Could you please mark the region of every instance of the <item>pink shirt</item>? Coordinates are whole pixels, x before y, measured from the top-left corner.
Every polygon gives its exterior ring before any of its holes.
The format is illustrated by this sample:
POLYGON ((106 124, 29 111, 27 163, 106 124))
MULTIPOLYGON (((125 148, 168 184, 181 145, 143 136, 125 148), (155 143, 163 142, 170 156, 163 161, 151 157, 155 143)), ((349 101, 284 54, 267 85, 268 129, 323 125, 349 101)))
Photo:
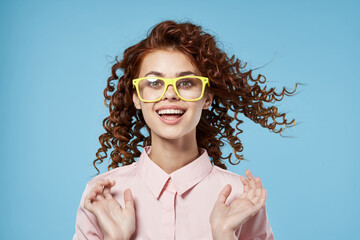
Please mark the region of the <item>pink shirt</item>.
MULTIPOLYGON (((138 161, 128 165, 120 167, 99 175, 89 181, 82 196, 77 213, 74 240, 81 240, 85 239, 92 240, 104 239, 102 232, 94 214, 84 209, 84 199, 88 192, 97 180, 105 178, 117 181, 111 192, 114 198, 124 207, 123 193, 125 189, 130 188, 134 197, 136 216, 136 230, 130 239, 143 240, 206 240, 213 239, 209 219, 212 210, 221 190, 229 183, 232 187, 232 191, 225 204, 230 203, 243 192, 243 186, 239 175, 212 165, 206 149, 200 148, 201 156, 185 166, 169 174, 164 171, 148 157, 152 146, 146 146, 143 151, 138 161)), ((270 240, 274 239, 271 227, 268 220, 265 205, 258 213, 237 229, 236 236, 243 240, 270 240)))

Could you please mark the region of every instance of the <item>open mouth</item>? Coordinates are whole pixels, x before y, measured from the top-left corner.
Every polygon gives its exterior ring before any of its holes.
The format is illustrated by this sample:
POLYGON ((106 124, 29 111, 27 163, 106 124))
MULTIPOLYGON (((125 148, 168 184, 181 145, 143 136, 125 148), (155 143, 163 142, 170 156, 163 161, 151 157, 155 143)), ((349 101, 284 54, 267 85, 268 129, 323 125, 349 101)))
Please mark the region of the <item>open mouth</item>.
POLYGON ((174 112, 169 113, 165 113, 161 111, 157 111, 157 114, 161 117, 168 120, 173 120, 179 118, 184 115, 185 111, 179 112, 174 113, 174 112))

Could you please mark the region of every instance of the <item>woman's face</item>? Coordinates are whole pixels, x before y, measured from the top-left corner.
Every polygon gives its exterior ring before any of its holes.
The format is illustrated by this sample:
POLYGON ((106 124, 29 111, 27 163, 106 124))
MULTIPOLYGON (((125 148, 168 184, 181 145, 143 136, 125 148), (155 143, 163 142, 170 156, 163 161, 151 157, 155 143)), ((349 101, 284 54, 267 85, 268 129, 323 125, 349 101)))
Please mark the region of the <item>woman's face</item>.
MULTIPOLYGON (((160 137, 168 139, 177 139, 185 136, 189 134, 195 134, 196 130, 196 127, 200 120, 202 109, 206 109, 210 107, 213 99, 213 94, 206 91, 201 99, 197 101, 184 101, 177 96, 173 86, 169 85, 163 97, 158 102, 147 103, 140 101, 135 90, 132 98, 136 108, 141 110, 147 125, 151 130, 152 138, 154 134, 160 137), (163 108, 164 107, 170 109, 177 107, 185 110, 185 112, 179 121, 175 123, 165 123, 157 112, 159 108, 163 108)), ((195 75, 200 77, 200 72, 192 64, 186 55, 179 51, 175 50, 156 50, 149 53, 143 59, 140 69, 139 77, 154 76, 168 78, 175 78, 181 76, 195 75)))

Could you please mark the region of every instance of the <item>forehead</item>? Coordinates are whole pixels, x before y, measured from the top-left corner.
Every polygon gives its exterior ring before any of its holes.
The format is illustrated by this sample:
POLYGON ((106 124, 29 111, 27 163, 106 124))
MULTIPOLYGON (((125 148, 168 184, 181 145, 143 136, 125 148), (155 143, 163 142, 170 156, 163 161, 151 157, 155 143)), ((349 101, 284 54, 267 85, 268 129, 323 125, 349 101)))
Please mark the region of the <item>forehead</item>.
POLYGON ((143 76, 150 71, 154 71, 162 73, 166 76, 170 77, 174 75, 179 72, 187 71, 198 72, 196 68, 189 57, 183 53, 177 50, 155 50, 145 55, 141 63, 139 77, 143 76))

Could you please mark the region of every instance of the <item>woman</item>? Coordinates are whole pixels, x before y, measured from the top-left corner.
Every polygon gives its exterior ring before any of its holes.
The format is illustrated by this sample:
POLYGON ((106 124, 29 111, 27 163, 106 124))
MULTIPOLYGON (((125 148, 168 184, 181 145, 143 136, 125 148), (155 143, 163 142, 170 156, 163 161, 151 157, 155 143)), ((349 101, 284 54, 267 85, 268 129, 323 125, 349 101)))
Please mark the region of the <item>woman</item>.
POLYGON ((260 88, 262 74, 253 80, 251 71, 243 71, 246 65, 242 66, 240 61, 233 56, 230 58, 216 46, 214 37, 202 31, 201 27, 190 23, 178 23, 171 21, 164 21, 155 26, 147 38, 126 50, 122 60, 114 64, 104 95, 109 104, 110 114, 104 121, 105 134, 99 137, 102 146, 98 151, 94 165, 107 157, 107 150, 113 147, 108 171, 92 179, 87 185, 82 197, 77 215, 75 239, 273 239, 273 234, 267 217, 265 205, 266 191, 262 186, 260 178, 255 178, 249 170, 245 171, 247 178, 228 171, 221 159, 230 159, 232 154, 224 158, 220 149, 224 144, 221 139, 227 138, 238 160, 236 165, 244 158, 237 154, 244 150, 238 136, 242 131, 237 126, 243 122, 238 118, 238 113, 242 113, 255 122, 279 134, 283 129, 276 129, 277 125, 290 126, 294 121, 287 122, 284 114, 280 114, 275 106, 265 107, 262 103, 279 101, 286 95, 294 94, 283 89, 282 93, 275 93, 274 89, 260 88), (229 124, 235 119, 227 114, 228 110, 234 110, 238 133, 234 136, 235 129, 229 124), (145 138, 140 130, 145 126, 150 136, 145 138), (119 78, 117 73, 118 69, 123 70, 123 75, 119 78), (119 79, 116 90, 112 81, 119 79), (141 153, 137 146, 144 147, 141 153), (276 121, 280 117, 282 122, 276 121))

